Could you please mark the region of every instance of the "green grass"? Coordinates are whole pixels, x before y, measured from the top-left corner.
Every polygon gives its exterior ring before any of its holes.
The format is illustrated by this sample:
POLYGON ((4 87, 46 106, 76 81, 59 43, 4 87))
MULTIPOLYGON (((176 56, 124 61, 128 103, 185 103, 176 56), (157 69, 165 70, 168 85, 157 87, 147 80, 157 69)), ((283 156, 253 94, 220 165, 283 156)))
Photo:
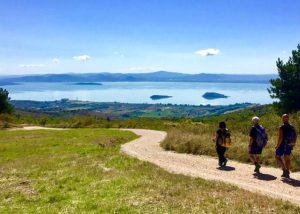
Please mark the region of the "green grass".
POLYGON ((202 179, 190 178, 185 176, 171 174, 147 162, 143 162, 120 153, 120 144, 135 138, 134 134, 124 131, 100 129, 75 129, 77 130, 55 131, 46 130, 34 131, 0 131, 0 213, 132 213, 300 213, 300 208, 288 203, 245 191, 233 186, 217 182, 210 182, 202 179))

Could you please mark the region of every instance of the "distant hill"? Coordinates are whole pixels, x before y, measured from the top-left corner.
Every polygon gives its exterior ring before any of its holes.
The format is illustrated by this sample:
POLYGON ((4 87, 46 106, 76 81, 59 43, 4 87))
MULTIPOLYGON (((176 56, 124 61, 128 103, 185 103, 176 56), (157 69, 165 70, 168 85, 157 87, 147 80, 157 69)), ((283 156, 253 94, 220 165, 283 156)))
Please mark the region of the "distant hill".
POLYGON ((0 83, 1 81, 12 82, 126 82, 141 82, 145 81, 150 82, 213 82, 236 83, 268 83, 270 79, 278 77, 275 75, 247 75, 237 74, 239 75, 231 74, 209 74, 205 73, 195 74, 187 74, 171 72, 163 71, 157 71, 159 72, 145 73, 84 73, 55 74, 35 75, 15 76, 11 76, 7 77, 3 76, 0 79, 0 83))
POLYGON ((97 85, 95 86, 101 86, 102 84, 101 83, 93 82, 80 82, 78 83, 74 83, 74 85, 95 85, 93 86, 97 85))
POLYGON ((14 85, 18 85, 18 83, 10 82, 6 82, 2 81, 4 82, 0 81, 0 86, 14 85))

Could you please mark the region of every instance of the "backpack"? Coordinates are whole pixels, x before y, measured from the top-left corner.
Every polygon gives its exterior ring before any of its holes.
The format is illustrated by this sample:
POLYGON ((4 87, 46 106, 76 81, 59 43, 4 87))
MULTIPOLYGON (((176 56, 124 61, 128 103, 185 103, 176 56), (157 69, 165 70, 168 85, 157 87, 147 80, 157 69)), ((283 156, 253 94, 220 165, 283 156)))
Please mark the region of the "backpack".
POLYGON ((231 142, 230 133, 228 129, 224 129, 223 131, 222 129, 222 133, 221 136, 218 137, 217 142, 218 145, 224 147, 229 148, 231 146, 231 142))
POLYGON ((268 138, 267 139, 267 135, 264 127, 260 125, 258 126, 254 126, 254 127, 256 130, 257 134, 256 139, 256 143, 258 147, 262 148, 266 146, 268 138))
POLYGON ((287 131, 288 129, 287 134, 287 136, 285 136, 284 140, 287 146, 289 146, 293 148, 295 146, 297 139, 297 134, 294 127, 291 125, 289 125, 287 131))

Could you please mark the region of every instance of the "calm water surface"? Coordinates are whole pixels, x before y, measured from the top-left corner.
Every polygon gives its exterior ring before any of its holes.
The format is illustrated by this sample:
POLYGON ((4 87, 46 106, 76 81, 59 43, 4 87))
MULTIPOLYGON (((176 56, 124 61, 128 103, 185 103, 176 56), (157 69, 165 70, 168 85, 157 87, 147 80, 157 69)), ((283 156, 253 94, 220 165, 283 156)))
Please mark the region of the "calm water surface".
POLYGON ((271 103, 272 101, 267 91, 269 84, 260 84, 228 83, 200 83, 178 82, 104 82, 103 85, 74 85, 74 83, 21 83, 20 85, 4 86, 10 93, 11 98, 17 100, 25 100, 50 101, 59 100, 63 98, 76 99, 86 101, 109 102, 140 103, 161 103, 184 104, 190 104, 197 105, 202 104, 223 105, 247 102, 263 104, 271 103), (207 100, 201 96, 206 92, 215 92, 224 94, 230 97, 225 99, 207 100), (172 96, 172 98, 157 100, 155 101, 150 99, 150 95, 167 95, 172 96))

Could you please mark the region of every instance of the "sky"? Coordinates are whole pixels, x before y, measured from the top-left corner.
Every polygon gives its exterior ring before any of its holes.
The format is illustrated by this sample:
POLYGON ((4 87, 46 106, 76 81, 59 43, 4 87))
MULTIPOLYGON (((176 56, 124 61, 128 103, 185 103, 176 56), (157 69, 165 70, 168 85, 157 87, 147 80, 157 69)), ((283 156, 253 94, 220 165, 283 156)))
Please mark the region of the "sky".
POLYGON ((162 70, 175 72, 192 73, 268 74, 277 72, 276 67, 276 61, 278 57, 287 60, 300 41, 300 0, 294 0, 123 0, 13 0, 0 0, 0 75, 10 75, 62 73, 120 72, 125 73, 150 72, 162 70))

